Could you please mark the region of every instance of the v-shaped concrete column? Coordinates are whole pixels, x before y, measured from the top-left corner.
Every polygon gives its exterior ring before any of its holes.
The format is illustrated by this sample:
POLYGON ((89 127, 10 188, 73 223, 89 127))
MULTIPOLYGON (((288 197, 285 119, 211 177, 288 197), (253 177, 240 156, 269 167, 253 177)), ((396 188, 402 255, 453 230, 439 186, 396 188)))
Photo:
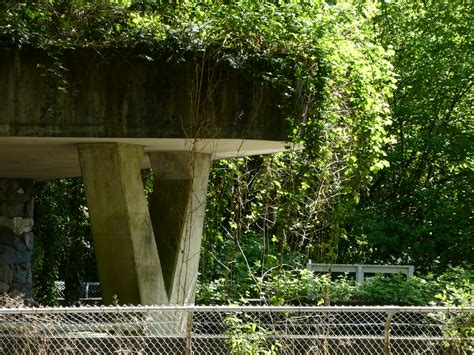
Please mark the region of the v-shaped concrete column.
POLYGON ((104 303, 111 304, 116 296, 120 304, 156 304, 165 303, 167 299, 160 263, 140 173, 143 154, 143 146, 113 143, 78 145, 83 179, 85 185, 99 272, 104 303))
POLYGON ((198 272, 200 251, 204 220, 209 171, 211 163, 211 155, 188 152, 151 152, 149 156, 155 176, 155 183, 150 205, 150 212, 163 272, 163 277, 169 303, 174 304, 194 304, 195 288, 198 272))
POLYGON ((211 154, 197 154, 190 152, 156 152, 149 154, 155 176, 155 184, 149 211, 140 174, 140 168, 143 156, 143 148, 139 146, 115 143, 78 145, 82 173, 86 191, 104 303, 108 304, 113 303, 115 295, 121 304, 186 304, 193 303, 197 278, 209 172, 211 161, 211 154))

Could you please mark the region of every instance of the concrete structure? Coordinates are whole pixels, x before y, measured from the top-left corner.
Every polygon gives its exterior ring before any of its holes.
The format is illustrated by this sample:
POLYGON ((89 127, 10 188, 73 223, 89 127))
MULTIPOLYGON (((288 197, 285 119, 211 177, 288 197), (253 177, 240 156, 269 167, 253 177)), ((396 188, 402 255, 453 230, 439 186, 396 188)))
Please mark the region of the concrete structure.
MULTIPOLYGON (((77 50, 66 52, 60 62, 67 69, 63 72, 67 94, 56 89, 58 77, 45 75, 45 70, 51 63, 44 53, 36 51, 3 49, 0 58, 0 178, 9 178, 21 185, 21 179, 43 180, 64 177, 83 176, 90 213, 99 272, 105 302, 110 303, 116 294, 120 303, 136 304, 193 303, 197 272, 209 168, 213 159, 277 152, 285 149, 286 128, 278 107, 281 100, 276 90, 244 79, 239 74, 219 67, 213 62, 190 61, 174 65, 158 59, 148 62, 127 55, 126 51, 106 51, 77 50), (140 169, 151 167, 156 172, 155 187, 149 211, 140 176, 140 169)), ((0 272, 5 261, 0 251, 0 272)), ((12 218, 1 209, 0 217, 12 218)), ((17 216, 31 219, 31 213, 17 216)), ((26 253, 32 253, 29 240, 26 253)))
POLYGON ((140 166, 143 154, 143 147, 136 145, 128 145, 113 143, 79 145, 79 150, 81 165, 86 192, 97 259, 99 275, 103 285, 102 290, 104 301, 110 305, 117 296, 119 302, 125 304, 159 304, 163 297, 164 287, 160 262, 156 246, 140 173, 140 166))
MULTIPOLYGON (((277 152, 285 149, 286 128, 278 108, 280 101, 276 90, 242 79, 238 74, 217 69, 210 63, 201 68, 199 63, 189 62, 170 64, 165 61, 148 62, 125 57, 116 51, 112 53, 84 50, 67 53, 62 60, 67 69, 64 73, 68 94, 50 88, 44 69, 39 64, 47 66, 49 62, 45 56, 37 52, 0 49, 0 177, 45 179, 80 176, 81 172, 76 144, 114 142, 142 145, 146 153, 156 151, 193 151, 212 155, 213 159, 277 152)), ((145 154, 141 168, 150 168, 149 160, 145 154)))
POLYGON ((332 264, 312 263, 311 260, 307 263, 307 270, 310 271, 324 273, 332 272, 343 273, 355 273, 357 283, 363 283, 365 280, 365 274, 377 274, 381 273, 386 274, 396 274, 401 272, 406 274, 408 278, 414 275, 414 265, 390 265, 356 264, 332 264))

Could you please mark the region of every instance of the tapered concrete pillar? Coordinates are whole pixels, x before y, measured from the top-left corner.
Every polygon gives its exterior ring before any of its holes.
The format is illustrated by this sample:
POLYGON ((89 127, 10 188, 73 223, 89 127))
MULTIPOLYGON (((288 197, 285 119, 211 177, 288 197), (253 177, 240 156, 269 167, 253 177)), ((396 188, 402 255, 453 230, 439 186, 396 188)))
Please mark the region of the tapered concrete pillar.
POLYGON ((209 171, 211 163, 211 155, 188 152, 154 152, 149 154, 151 164, 155 174, 155 183, 150 205, 150 212, 163 273, 163 278, 166 289, 168 303, 173 304, 189 304, 194 303, 195 289, 198 271, 201 242, 203 228, 209 171))
POLYGON ((111 304, 116 296, 120 304, 162 304, 166 298, 159 258, 149 214, 148 207, 140 174, 140 169, 144 149, 140 146, 115 143, 103 143, 101 144, 84 144, 78 146, 82 173, 88 204, 104 303, 111 304))

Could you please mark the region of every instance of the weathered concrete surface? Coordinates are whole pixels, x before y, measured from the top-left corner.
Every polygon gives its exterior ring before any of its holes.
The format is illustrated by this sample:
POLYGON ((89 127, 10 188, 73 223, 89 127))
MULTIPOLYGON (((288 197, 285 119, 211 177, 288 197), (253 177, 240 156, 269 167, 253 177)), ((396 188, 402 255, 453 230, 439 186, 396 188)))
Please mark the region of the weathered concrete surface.
POLYGON ((242 79, 237 75, 217 69, 215 64, 208 63, 203 67, 199 66, 202 61, 189 61, 178 64, 168 63, 164 60, 150 62, 125 58, 115 51, 113 55, 102 50, 100 54, 92 50, 75 50, 65 54, 61 61, 67 69, 64 73, 69 94, 51 98, 47 96, 58 92, 48 90, 44 70, 38 67, 38 63, 47 65, 48 61, 36 51, 3 50, 0 59, 0 92, 7 93, 0 96, 0 136, 62 137, 195 138, 232 138, 284 140, 286 132, 277 107, 276 91, 242 79), (59 109, 59 117, 53 118, 47 109, 59 109))
POLYGON ((156 152, 149 155, 155 175, 155 184, 150 203, 150 212, 163 272, 163 276, 169 303, 174 304, 193 304, 198 271, 201 242, 204 220, 208 178, 211 161, 211 155, 191 152, 156 152))
POLYGON ((31 274, 31 260, 33 244, 33 235, 32 231, 33 221, 33 182, 30 180, 0 178, 0 294, 6 293, 13 297, 22 295, 27 299, 31 298, 32 279, 31 274))
MULTIPOLYGON (((287 134, 283 117, 278 107, 281 100, 276 90, 244 79, 236 73, 218 68, 215 63, 190 60, 179 64, 167 63, 164 59, 150 62, 123 56, 117 51, 101 51, 100 55, 92 50, 76 50, 66 53, 62 59, 68 95, 51 89, 52 79, 44 76, 49 60, 39 51, 2 49, 0 62, 0 176, 23 177, 45 179, 80 175, 79 159, 73 147, 79 143, 117 142, 143 145, 146 151, 191 151, 197 145, 199 151, 220 158, 284 151, 287 134)), ((142 164, 143 168, 149 163, 145 160, 142 164)))
POLYGON ((99 273, 104 301, 109 304, 117 297, 119 304, 193 304, 197 277, 209 171, 211 163, 211 155, 191 152, 156 152, 149 155, 155 174, 155 185, 151 200, 149 212, 140 176, 140 163, 143 150, 141 146, 110 143, 102 144, 84 144, 79 146, 79 152, 91 219, 99 273))
POLYGON ((93 236, 104 303, 113 304, 115 295, 120 304, 157 304, 167 299, 156 245, 140 173, 143 150, 141 146, 110 143, 102 144, 86 144, 78 147, 92 226, 93 236))

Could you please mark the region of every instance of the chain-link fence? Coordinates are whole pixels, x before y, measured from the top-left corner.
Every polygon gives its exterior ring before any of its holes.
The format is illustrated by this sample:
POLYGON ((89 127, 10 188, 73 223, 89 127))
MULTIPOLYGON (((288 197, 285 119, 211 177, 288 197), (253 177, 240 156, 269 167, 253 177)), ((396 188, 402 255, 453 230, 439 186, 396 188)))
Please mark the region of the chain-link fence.
POLYGON ((474 340, 472 333, 474 324, 473 308, 377 307, 256 307, 167 306, 163 307, 92 307, 70 308, 0 308, 0 354, 213 354, 449 354, 472 354, 474 340))

